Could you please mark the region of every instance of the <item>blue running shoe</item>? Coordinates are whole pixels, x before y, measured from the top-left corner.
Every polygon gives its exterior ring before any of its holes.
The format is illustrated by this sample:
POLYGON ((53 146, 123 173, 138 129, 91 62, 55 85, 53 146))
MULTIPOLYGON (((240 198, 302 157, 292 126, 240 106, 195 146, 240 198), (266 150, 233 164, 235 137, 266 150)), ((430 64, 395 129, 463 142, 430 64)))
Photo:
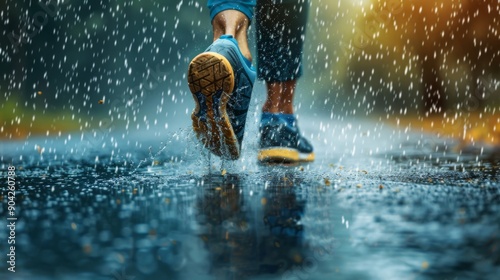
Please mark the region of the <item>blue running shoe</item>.
POLYGON ((296 124, 293 125, 287 124, 287 122, 277 117, 273 117, 273 119, 260 126, 260 137, 258 159, 260 162, 269 163, 286 163, 309 162, 314 161, 315 157, 313 150, 313 146, 301 134, 296 124))
POLYGON ((192 116, 193 128, 198 138, 207 149, 214 154, 224 159, 237 160, 240 155, 247 113, 249 107, 253 86, 256 76, 255 69, 247 59, 240 52, 237 41, 230 35, 223 35, 209 46, 206 51, 196 56, 189 65, 188 72, 188 84, 196 104, 192 116))

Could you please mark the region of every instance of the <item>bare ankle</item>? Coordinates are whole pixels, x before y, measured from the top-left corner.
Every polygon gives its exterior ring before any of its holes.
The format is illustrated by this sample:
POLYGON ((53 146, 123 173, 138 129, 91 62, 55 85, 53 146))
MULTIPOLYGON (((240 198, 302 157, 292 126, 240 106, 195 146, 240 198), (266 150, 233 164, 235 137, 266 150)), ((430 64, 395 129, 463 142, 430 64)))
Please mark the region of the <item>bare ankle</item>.
POLYGON ((236 10, 226 10, 217 14, 214 18, 212 22, 214 35, 214 41, 219 38, 223 35, 232 35, 238 42, 239 47, 242 55, 252 62, 252 58, 250 50, 248 46, 248 39, 247 35, 249 24, 249 20, 247 16, 241 12, 236 10))

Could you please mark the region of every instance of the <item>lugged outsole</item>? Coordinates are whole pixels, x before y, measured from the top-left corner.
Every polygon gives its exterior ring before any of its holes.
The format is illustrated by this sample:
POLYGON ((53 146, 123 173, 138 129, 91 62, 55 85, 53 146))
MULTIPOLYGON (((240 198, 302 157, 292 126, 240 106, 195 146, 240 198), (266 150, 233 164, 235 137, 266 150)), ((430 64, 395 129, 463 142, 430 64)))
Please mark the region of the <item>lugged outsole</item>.
POLYGON ((223 56, 214 52, 206 52, 200 54, 193 59, 189 65, 188 70, 188 81, 189 87, 195 101, 196 106, 191 116, 194 130, 197 137, 208 150, 221 158, 234 160, 239 158, 240 154, 240 150, 239 143, 233 129, 226 111, 226 107, 234 89, 235 79, 233 70, 229 61, 223 56), (201 107, 206 108, 206 116, 199 115, 201 107))

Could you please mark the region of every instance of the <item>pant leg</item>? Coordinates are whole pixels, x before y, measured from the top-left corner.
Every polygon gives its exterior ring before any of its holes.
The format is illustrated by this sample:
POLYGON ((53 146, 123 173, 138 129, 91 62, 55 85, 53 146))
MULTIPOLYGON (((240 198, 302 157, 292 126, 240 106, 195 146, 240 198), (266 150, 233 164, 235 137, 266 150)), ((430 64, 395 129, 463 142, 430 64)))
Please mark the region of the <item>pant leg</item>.
POLYGON ((254 8, 256 4, 256 0, 238 0, 234 1, 222 0, 208 0, 208 7, 210 11, 211 22, 217 14, 222 11, 227 10, 237 10, 243 13, 248 17, 250 21, 253 19, 254 12, 254 8))
POLYGON ((256 20, 257 56, 258 77, 268 82, 277 82, 293 80, 299 78, 302 74, 302 60, 303 46, 309 7, 309 0, 257 0, 257 7, 255 16, 256 20))

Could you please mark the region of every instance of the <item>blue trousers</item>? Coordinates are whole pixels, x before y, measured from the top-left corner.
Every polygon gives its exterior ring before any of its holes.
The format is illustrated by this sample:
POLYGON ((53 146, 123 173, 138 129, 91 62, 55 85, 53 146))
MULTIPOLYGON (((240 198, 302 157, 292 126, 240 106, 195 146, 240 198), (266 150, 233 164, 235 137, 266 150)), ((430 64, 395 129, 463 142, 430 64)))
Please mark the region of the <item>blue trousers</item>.
POLYGON ((302 74, 302 57, 304 40, 310 0, 239 0, 235 1, 219 0, 208 0, 208 6, 210 10, 210 15, 212 20, 216 15, 222 11, 231 9, 239 11, 245 14, 252 22, 255 17, 257 46, 257 61, 258 77, 267 82, 280 82, 298 79, 302 74))

